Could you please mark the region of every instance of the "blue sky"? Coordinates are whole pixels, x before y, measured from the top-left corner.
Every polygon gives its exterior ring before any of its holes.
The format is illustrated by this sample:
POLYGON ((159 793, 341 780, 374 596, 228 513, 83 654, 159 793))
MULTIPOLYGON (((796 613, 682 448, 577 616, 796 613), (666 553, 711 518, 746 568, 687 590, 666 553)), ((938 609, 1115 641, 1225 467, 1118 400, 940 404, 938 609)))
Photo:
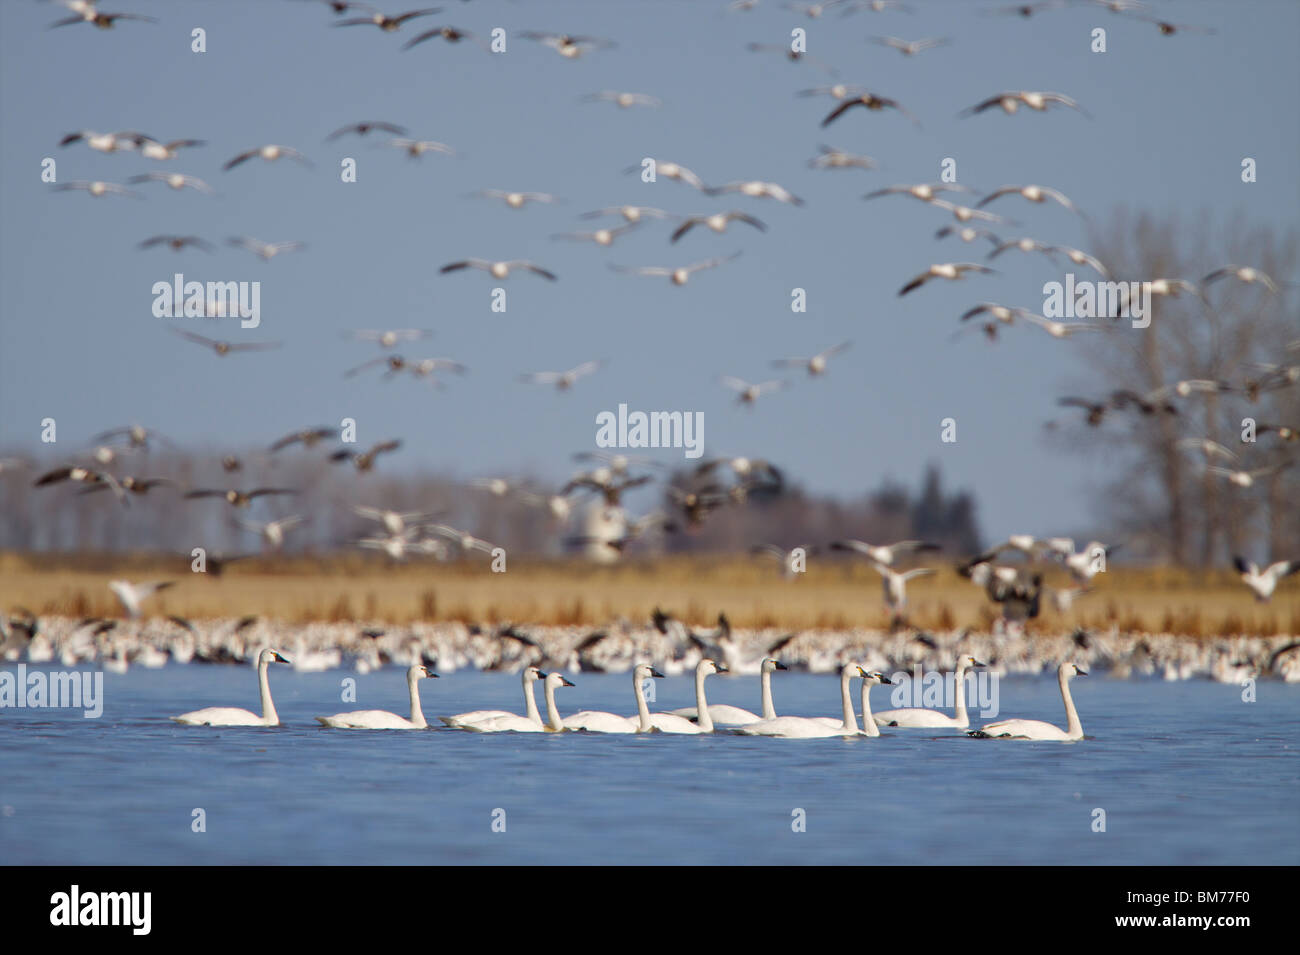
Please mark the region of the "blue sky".
MULTIPOLYGON (((530 472, 560 481, 573 471, 570 453, 594 448, 597 413, 617 409, 704 411, 706 451, 760 455, 779 462, 811 492, 854 496, 890 477, 914 484, 928 461, 977 496, 985 535, 1086 529, 1090 490, 1106 463, 1058 452, 1040 439, 1056 398, 1085 378, 1069 344, 1020 328, 991 348, 975 334, 951 341, 960 313, 982 299, 1041 308, 1041 285, 1063 274, 1040 256, 1002 255, 998 275, 929 285, 900 300, 896 290, 932 262, 969 260, 987 250, 932 236, 951 217, 906 197, 861 201, 875 187, 936 180, 944 157, 957 159, 959 181, 981 190, 1028 181, 1056 187, 1101 222, 1118 209, 1202 212, 1288 227, 1300 206, 1298 121, 1300 5, 1289 1, 1153 4, 1152 13, 1218 32, 1162 37, 1150 23, 1076 6, 1026 19, 983 15, 991 4, 916 1, 916 13, 798 16, 766 0, 750 13, 727 13, 722 2, 444 2, 445 12, 388 35, 370 27, 332 28, 328 7, 302 0, 124 1, 103 7, 158 16, 159 22, 45 30, 63 9, 26 0, 0 4, 0 190, 0 448, 33 450, 42 417, 57 418, 61 449, 81 450, 96 432, 137 420, 195 448, 260 446, 295 428, 356 418, 362 444, 398 435, 407 445, 384 466, 468 476, 530 472), (179 270, 191 279, 262 281, 262 328, 222 324, 217 338, 284 341, 282 350, 220 358, 171 334, 150 313, 152 285, 179 270), (612 203, 646 203, 680 214, 740 208, 768 224, 763 235, 738 224, 722 237, 699 229, 670 246, 668 224, 651 223, 607 248, 551 240, 551 234, 588 228, 578 214, 612 203), (341 336, 349 328, 432 327, 434 339, 398 350, 408 357, 453 356, 472 370, 437 392, 417 379, 341 374, 379 351, 341 336), (855 109, 824 131, 818 125, 834 101, 793 95, 827 80, 812 66, 745 50, 748 42, 787 43, 792 27, 806 28, 810 54, 838 67, 841 80, 898 100, 921 120, 855 109), (802 208, 733 196, 712 199, 670 180, 648 185, 621 171, 648 156, 679 161, 711 184, 750 177, 778 182, 807 201, 802 208), (39 178, 42 158, 56 158, 59 180, 110 179, 166 168, 207 179, 219 197, 143 184, 144 201, 53 192, 39 178), (793 386, 745 410, 716 377, 775 378, 770 359, 811 353, 853 339, 822 381, 785 371, 793 386), (82 128, 209 141, 169 163, 57 144, 62 135, 82 128), (371 138, 322 142, 334 128, 360 119, 392 121, 462 152, 413 162, 371 138), (478 272, 438 275, 440 265, 468 256, 535 259, 560 278, 511 277, 507 313, 489 311, 490 277, 478 272), (1068 110, 955 118, 960 110, 1003 89, 1056 90, 1075 97, 1095 118, 1068 110), (611 272, 606 265, 677 265, 741 250, 742 257, 683 286, 611 272), (402 53, 399 46, 422 26, 509 31, 506 55, 436 40, 402 53), (529 29, 600 35, 619 44, 572 62, 516 34, 529 29), (563 369, 596 357, 610 363, 567 395, 517 382, 519 373, 563 369), (241 151, 272 141, 301 149, 316 166, 255 161, 223 173, 220 164, 241 151), (880 169, 820 171, 806 167, 821 142, 874 157, 880 169), (309 249, 264 263, 224 242, 232 235, 308 242, 309 249), (465 194, 485 188, 554 192, 566 203, 515 210, 465 194), (170 232, 201 235, 219 247, 214 255, 135 249, 146 236, 170 232), (665 102, 657 111, 578 102, 602 88, 649 92, 665 102), (952 44, 908 59, 865 38, 951 36, 952 44), (957 444, 939 443, 941 418, 958 418, 957 444), (1240 183, 1242 156, 1258 160, 1259 182, 1240 183), (358 159, 358 183, 340 182, 342 157, 358 159), (1108 53, 1089 52, 1093 27, 1107 28, 1108 53), (808 290, 807 314, 790 312, 791 288, 808 290), (205 28, 208 52, 190 52, 190 29, 205 28)), ((1087 249, 1085 223, 1064 209, 1005 198, 992 207, 1022 223, 1003 232, 1087 249)), ((213 322, 183 325, 212 335, 213 322)))

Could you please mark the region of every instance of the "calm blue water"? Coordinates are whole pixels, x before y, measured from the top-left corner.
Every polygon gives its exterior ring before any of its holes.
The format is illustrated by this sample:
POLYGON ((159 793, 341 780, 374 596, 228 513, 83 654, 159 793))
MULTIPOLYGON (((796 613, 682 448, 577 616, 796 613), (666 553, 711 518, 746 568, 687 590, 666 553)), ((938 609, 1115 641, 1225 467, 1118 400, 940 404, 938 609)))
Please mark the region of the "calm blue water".
MULTIPOLYGON (((1089 739, 1079 744, 1020 743, 890 731, 879 739, 794 741, 721 736, 479 735, 447 730, 351 732, 318 727, 312 717, 360 707, 406 711, 405 675, 396 668, 358 678, 358 703, 339 703, 342 672, 300 674, 280 667, 271 674, 281 728, 182 728, 165 717, 209 704, 257 708, 255 671, 245 667, 190 666, 105 675, 106 708, 98 721, 68 710, 0 710, 0 860, 6 864, 439 863, 798 863, 1295 864, 1300 862, 1300 686, 1261 681, 1256 704, 1241 703, 1239 688, 1207 682, 1115 681, 1098 673, 1072 685, 1089 739), (192 809, 206 810, 206 833, 191 832, 192 809), (1092 810, 1106 810, 1107 832, 1092 832, 1092 810), (792 832, 792 810, 806 812, 806 832, 792 832), (490 828, 497 807, 506 810, 504 834, 490 828)), ((487 707, 522 710, 518 676, 464 672, 420 684, 428 717, 487 707)), ((836 676, 778 673, 773 692, 782 714, 838 715, 836 676)), ((578 674, 558 697, 563 714, 585 708, 632 712, 630 676, 578 674)), ((1002 680, 1000 714, 1065 722, 1055 678, 1002 680)), ((710 700, 757 708, 757 676, 709 679, 710 700)), ((690 677, 657 681, 657 711, 694 703, 690 677)), ((875 709, 888 708, 886 686, 872 692, 875 709)))

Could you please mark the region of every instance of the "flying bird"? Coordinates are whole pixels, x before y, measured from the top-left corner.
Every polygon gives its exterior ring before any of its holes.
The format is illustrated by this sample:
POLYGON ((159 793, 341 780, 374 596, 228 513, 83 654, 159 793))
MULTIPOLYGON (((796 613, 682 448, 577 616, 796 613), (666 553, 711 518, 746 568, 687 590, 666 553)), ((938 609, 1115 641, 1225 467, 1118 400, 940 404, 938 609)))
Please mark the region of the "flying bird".
POLYGON ((705 225, 714 232, 720 234, 725 232, 728 224, 734 221, 742 222, 761 231, 766 231, 766 226, 759 220, 742 212, 734 211, 702 215, 687 216, 679 227, 671 234, 670 241, 675 243, 694 227, 698 225, 705 225))
POLYGON ((213 339, 194 333, 174 328, 169 328, 172 332, 188 340, 211 348, 219 356, 224 356, 233 352, 266 350, 278 348, 282 345, 278 342, 264 342, 234 343, 213 339))
POLYGON ((268 162, 277 160, 283 157, 290 158, 309 168, 312 164, 305 156, 295 149, 285 146, 273 144, 263 146, 248 150, 237 155, 223 164, 223 171, 228 171, 253 158, 260 158, 268 162))
POLYGON ((684 286, 695 272, 714 268, 736 259, 742 253, 738 252, 729 256, 712 258, 683 267, 631 267, 609 264, 611 269, 618 272, 656 277, 668 277, 673 285, 684 286))
POLYGON ((557 275, 526 260, 493 261, 475 258, 450 263, 440 268, 440 273, 445 274, 470 268, 485 271, 498 280, 505 280, 512 271, 521 270, 530 272, 552 281, 556 281, 557 275))
POLYGON ((996 270, 975 263, 944 263, 932 265, 924 272, 912 279, 897 294, 901 297, 920 287, 931 279, 940 278, 951 280, 959 280, 969 273, 992 273, 996 270))

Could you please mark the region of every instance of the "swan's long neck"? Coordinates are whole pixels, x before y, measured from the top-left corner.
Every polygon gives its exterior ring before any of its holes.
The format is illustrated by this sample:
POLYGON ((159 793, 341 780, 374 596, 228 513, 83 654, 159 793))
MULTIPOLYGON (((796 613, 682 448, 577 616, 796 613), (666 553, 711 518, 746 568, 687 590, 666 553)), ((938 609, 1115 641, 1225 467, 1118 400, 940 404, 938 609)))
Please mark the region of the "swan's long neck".
POLYGON ((1069 689, 1069 678, 1063 669, 1058 675, 1058 680, 1064 703, 1067 717, 1067 735, 1082 737, 1083 733, 1081 722, 1069 689))
POLYGON ((527 669, 524 672, 522 683, 525 703, 525 714, 526 718, 534 722, 541 723, 541 719, 535 698, 533 686, 534 681, 530 679, 527 669))
POLYGON ((845 669, 841 676, 841 688, 843 719, 843 728, 847 731, 858 732, 859 730, 850 692, 850 687, 852 676, 849 670, 845 669))
POLYGON ((415 726, 422 728, 427 727, 427 722, 422 711, 418 687, 419 676, 411 673, 408 677, 408 687, 410 699, 410 707, 411 711, 410 720, 415 726))
POLYGON ((555 685, 547 681, 544 692, 545 696, 547 715, 546 728, 550 731, 558 732, 563 731, 564 727, 554 697, 555 685))
POLYGON ((702 732, 710 733, 714 731, 714 725, 709 712, 705 695, 704 682, 707 675, 701 670, 697 670, 695 680, 697 707, 697 722, 702 732))
POLYGON ((771 670, 764 669, 761 674, 761 696, 762 718, 765 720, 776 719, 776 714, 773 702, 771 690, 771 670))
POLYGON ((649 709, 644 694, 641 681, 637 676, 634 669, 634 694, 636 699, 639 723, 637 732, 650 732, 653 728, 650 718, 649 709))
POLYGON ((263 722, 270 726, 278 724, 278 714, 275 708, 270 691, 268 673, 269 661, 259 661, 258 671, 263 722))
POLYGON ((966 704, 965 681, 966 665, 963 663, 958 665, 955 674, 955 713, 957 722, 962 726, 969 725, 969 721, 966 704))
POLYGON ((878 737, 880 733, 870 707, 869 694, 872 684, 869 680, 864 678, 861 689, 861 702, 863 725, 863 731, 867 736, 878 737))

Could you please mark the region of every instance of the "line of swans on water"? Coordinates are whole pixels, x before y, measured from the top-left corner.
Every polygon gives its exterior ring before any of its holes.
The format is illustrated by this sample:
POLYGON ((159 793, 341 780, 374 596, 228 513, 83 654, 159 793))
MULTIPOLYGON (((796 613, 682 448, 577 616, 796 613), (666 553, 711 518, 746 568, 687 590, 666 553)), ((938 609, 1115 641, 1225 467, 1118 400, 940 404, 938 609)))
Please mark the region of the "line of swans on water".
MULTIPOLYGON (((761 666, 761 715, 733 706, 706 703, 705 680, 709 675, 727 671, 727 666, 710 659, 701 660, 695 670, 696 706, 665 713, 651 713, 643 689, 646 680, 664 676, 646 662, 632 668, 637 714, 631 717, 607 712, 583 711, 561 718, 555 699, 556 689, 575 685, 558 672, 544 673, 534 665, 524 668, 522 679, 525 712, 522 716, 505 710, 478 710, 440 718, 450 728, 479 733, 515 732, 662 733, 699 735, 721 731, 744 735, 784 738, 879 737, 881 724, 893 728, 939 728, 965 730, 974 737, 1076 742, 1085 736, 1068 686, 1074 675, 1088 675, 1073 662, 1059 664, 1058 680, 1067 716, 1066 729, 1041 721, 1017 719, 996 721, 971 731, 965 700, 965 675, 968 668, 985 666, 967 654, 958 658, 955 674, 956 703, 954 716, 933 709, 909 708, 873 713, 868 695, 872 686, 893 683, 885 676, 853 662, 843 665, 840 672, 841 717, 777 716, 771 694, 771 673, 786 666, 771 658, 764 659, 761 666), (861 678, 861 727, 851 697, 851 681, 861 678), (537 705, 532 684, 543 682, 546 714, 543 720, 537 705)), ((263 715, 239 708, 212 707, 170 717, 179 724, 215 726, 279 726, 267 676, 271 663, 290 663, 276 650, 268 648, 261 651, 257 667, 263 715)), ((362 710, 315 717, 324 726, 347 729, 421 729, 429 727, 422 710, 418 685, 420 679, 439 676, 418 663, 407 670, 410 718, 382 710, 362 710)))

